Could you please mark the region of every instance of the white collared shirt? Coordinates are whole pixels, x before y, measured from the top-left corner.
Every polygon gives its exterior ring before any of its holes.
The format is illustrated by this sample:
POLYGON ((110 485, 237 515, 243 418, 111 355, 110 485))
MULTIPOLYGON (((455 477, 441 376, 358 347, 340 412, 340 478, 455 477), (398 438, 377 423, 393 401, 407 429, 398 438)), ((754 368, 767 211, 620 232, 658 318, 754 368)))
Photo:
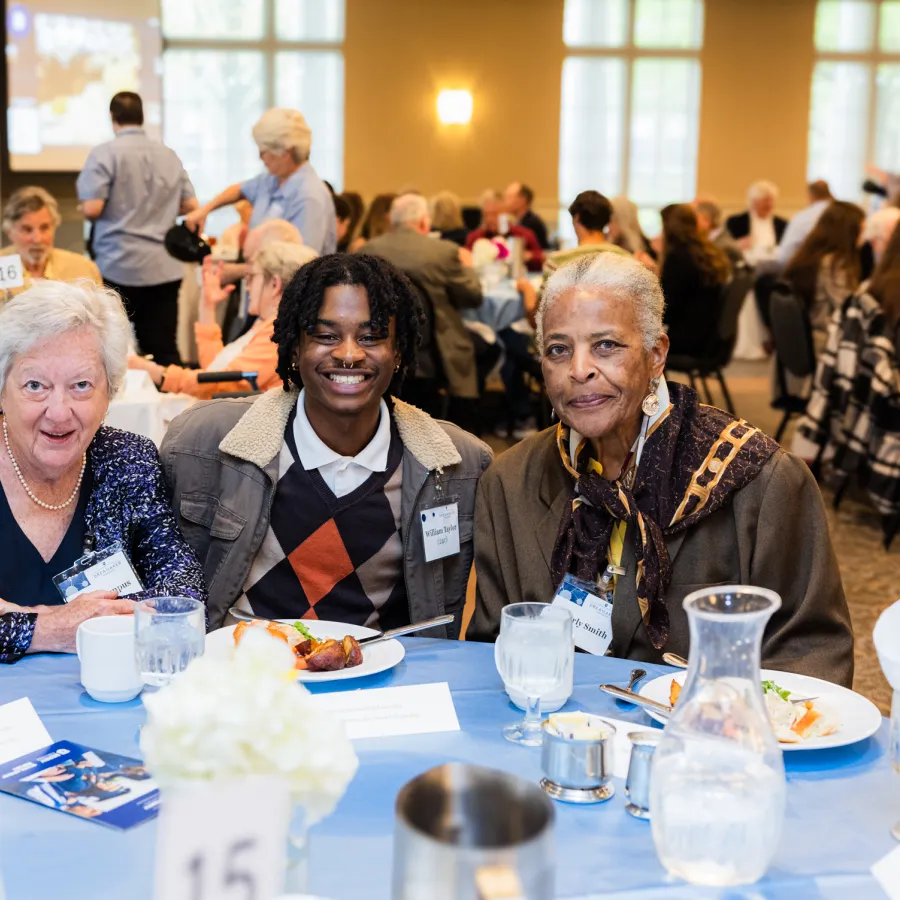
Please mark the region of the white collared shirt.
POLYGON ((387 466, 391 437, 390 413, 383 399, 380 404, 380 419, 375 435, 368 445, 354 457, 342 456, 327 446, 319 437, 309 422, 305 409, 305 391, 301 390, 297 404, 294 425, 294 437, 300 461, 306 471, 318 470, 330 490, 339 498, 345 496, 358 488, 375 472, 384 472, 387 466))
POLYGON ((761 218, 751 211, 750 214, 750 239, 751 249, 756 250, 770 250, 776 246, 777 242, 774 224, 774 217, 761 218))

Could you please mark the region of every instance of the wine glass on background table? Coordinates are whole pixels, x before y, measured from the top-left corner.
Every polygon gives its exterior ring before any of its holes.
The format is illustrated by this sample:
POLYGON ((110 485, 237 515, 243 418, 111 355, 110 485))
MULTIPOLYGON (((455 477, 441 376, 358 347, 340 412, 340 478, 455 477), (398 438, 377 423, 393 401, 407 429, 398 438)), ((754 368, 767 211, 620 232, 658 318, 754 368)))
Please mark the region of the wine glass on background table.
POLYGON ((503 729, 504 737, 512 742, 528 746, 538 746, 542 744, 540 709, 541 698, 551 693, 561 685, 574 652, 572 616, 567 610, 544 603, 517 603, 503 607, 499 635, 495 644, 495 660, 498 671, 508 688, 518 691, 527 698, 525 719, 503 729))
MULTIPOLYGON (((893 690, 889 738, 890 757, 895 772, 900 775, 900 600, 881 613, 874 629, 873 640, 884 675, 893 690)), ((900 842, 900 819, 893 825, 892 836, 900 842)))
POLYGON ((135 605, 135 650, 138 667, 145 684, 158 687, 166 685, 178 674, 186 669, 190 662, 204 652, 206 623, 204 604, 196 599, 181 597, 160 597, 147 599, 135 605))

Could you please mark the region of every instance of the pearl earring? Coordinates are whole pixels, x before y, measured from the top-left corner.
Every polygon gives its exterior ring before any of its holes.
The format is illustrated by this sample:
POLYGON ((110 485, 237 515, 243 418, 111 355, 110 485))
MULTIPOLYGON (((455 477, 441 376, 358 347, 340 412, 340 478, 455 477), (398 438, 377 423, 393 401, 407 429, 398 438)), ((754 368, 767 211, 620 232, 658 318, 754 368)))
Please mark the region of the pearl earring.
POLYGON ((644 399, 642 403, 642 412, 649 417, 656 415, 660 409, 660 401, 657 392, 659 384, 659 379, 653 379, 650 384, 650 391, 644 399))

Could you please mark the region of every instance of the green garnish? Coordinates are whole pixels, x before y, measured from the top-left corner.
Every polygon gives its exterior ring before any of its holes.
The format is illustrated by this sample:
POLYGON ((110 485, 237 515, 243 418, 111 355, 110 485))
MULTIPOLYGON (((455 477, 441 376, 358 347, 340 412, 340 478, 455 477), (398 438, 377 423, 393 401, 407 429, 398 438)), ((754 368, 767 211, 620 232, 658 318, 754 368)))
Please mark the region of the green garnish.
POLYGON ((791 692, 778 686, 774 681, 763 681, 762 686, 764 693, 769 692, 773 692, 779 695, 783 700, 788 701, 791 692))
POLYGON ((313 636, 306 626, 301 622, 297 621, 293 623, 293 627, 307 640, 314 640, 313 636))

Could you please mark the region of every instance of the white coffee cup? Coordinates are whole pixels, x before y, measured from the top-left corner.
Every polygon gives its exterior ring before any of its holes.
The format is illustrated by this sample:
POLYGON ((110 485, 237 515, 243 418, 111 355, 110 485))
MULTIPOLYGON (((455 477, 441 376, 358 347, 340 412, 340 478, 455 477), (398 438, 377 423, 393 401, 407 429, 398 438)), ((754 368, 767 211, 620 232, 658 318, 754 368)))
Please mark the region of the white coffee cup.
POLYGON ((134 617, 130 614, 92 618, 81 623, 76 632, 76 650, 81 666, 81 682, 88 694, 97 701, 110 703, 130 701, 142 691, 143 683, 135 658, 134 617))

